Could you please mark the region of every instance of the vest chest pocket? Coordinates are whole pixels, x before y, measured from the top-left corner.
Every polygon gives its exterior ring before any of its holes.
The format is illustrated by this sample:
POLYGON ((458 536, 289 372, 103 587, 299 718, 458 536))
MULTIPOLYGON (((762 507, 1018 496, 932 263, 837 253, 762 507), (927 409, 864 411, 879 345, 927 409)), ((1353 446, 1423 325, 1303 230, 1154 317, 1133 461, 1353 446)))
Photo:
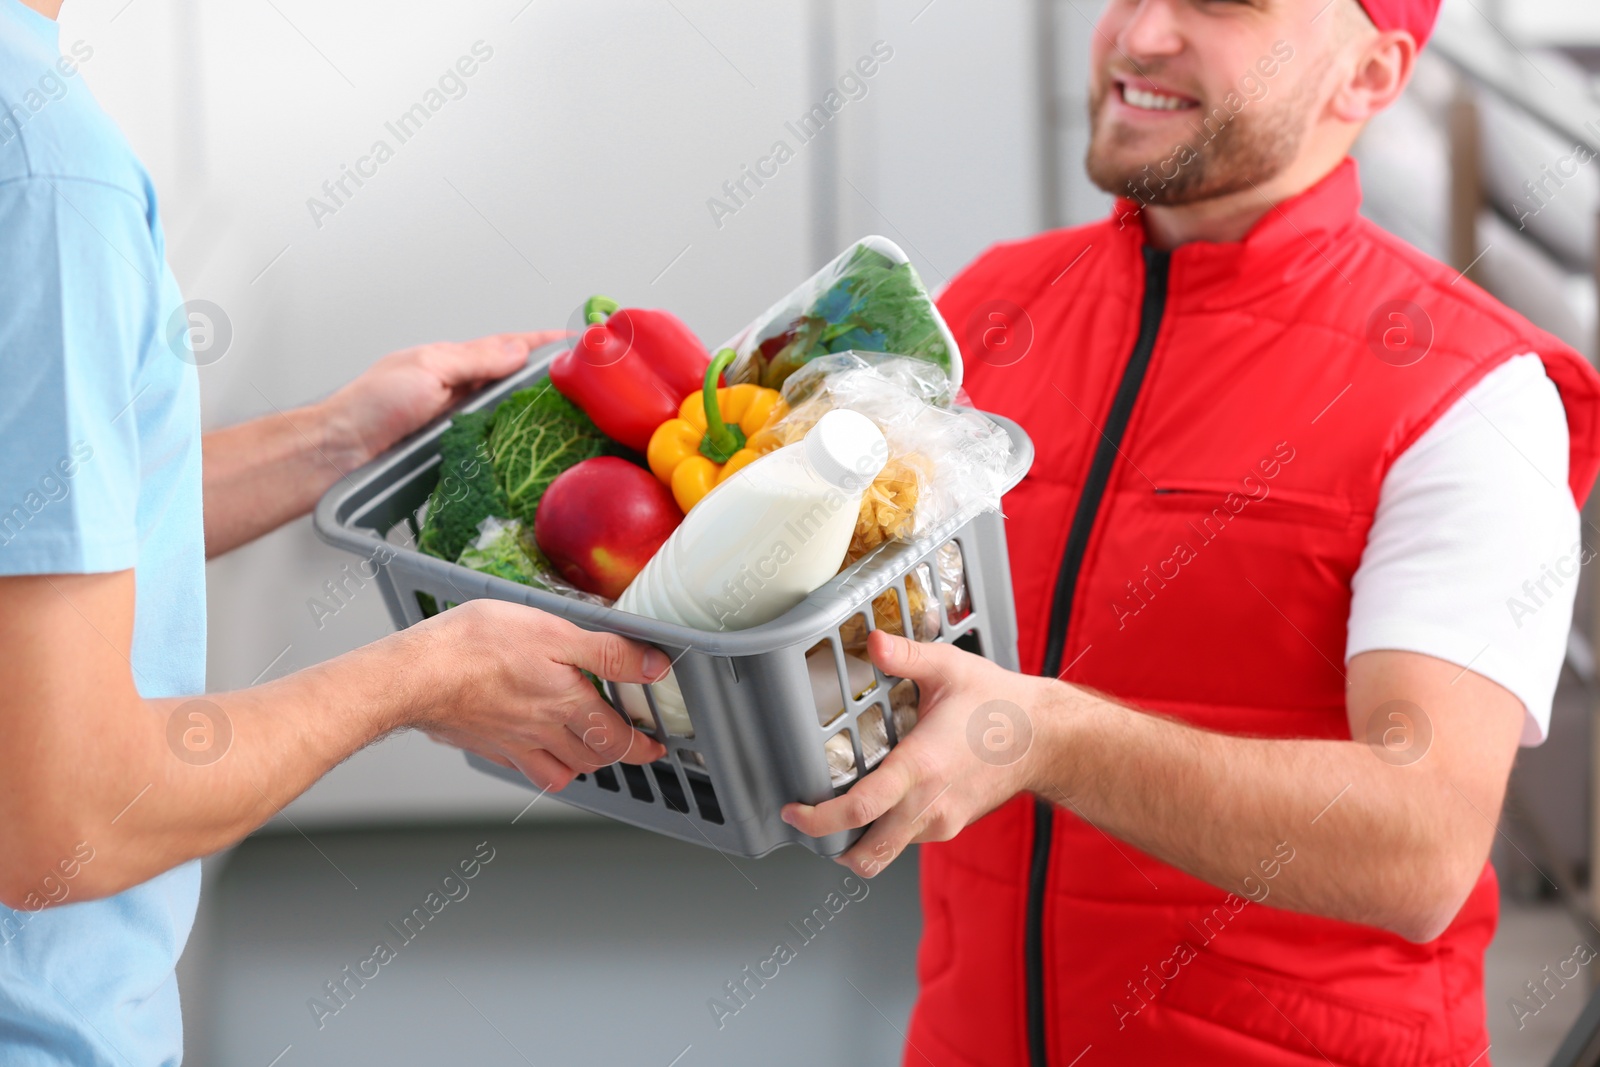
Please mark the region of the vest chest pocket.
POLYGON ((1209 538, 1237 519, 1316 527, 1337 531, 1352 529, 1356 514, 1349 502, 1334 496, 1276 487, 1268 480, 1252 478, 1247 483, 1236 480, 1156 479, 1155 489, 1148 491, 1148 507, 1161 514, 1187 515, 1209 538))

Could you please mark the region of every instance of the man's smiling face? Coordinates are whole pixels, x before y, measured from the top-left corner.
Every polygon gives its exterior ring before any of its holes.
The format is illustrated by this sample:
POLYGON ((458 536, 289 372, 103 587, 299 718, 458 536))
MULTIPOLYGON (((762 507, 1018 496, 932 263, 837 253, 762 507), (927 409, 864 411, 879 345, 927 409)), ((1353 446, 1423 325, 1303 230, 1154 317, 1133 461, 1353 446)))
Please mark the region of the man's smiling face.
POLYGON ((1366 19, 1353 0, 1110 0, 1093 37, 1090 94, 1091 139, 1086 164, 1090 178, 1105 191, 1155 204, 1181 205, 1241 192, 1270 181, 1294 161, 1323 104, 1333 53, 1354 20, 1366 19))

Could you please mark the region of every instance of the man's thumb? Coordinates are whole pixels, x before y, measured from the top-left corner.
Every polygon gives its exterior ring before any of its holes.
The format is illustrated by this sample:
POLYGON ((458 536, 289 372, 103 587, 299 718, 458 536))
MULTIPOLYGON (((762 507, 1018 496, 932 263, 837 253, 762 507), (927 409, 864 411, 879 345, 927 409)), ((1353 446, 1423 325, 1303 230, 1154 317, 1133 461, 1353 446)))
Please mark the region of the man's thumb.
POLYGON ((932 690, 949 683, 950 679, 938 661, 947 650, 943 645, 931 643, 915 643, 903 637, 892 635, 880 629, 869 634, 868 649, 871 659, 885 674, 900 678, 908 678, 918 683, 919 689, 932 690))
POLYGON ((670 661, 664 653, 648 645, 632 641, 614 634, 579 630, 573 639, 568 660, 571 665, 587 670, 603 679, 618 682, 646 683, 659 680, 670 668, 670 661))

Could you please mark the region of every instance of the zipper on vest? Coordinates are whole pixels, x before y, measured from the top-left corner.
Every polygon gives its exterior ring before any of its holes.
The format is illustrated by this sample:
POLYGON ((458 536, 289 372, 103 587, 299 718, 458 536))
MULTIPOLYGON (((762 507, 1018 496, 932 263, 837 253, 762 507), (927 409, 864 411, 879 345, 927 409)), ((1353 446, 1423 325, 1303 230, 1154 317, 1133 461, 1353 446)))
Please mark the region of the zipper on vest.
MULTIPOLYGON (((1059 676, 1079 572, 1105 490, 1134 406, 1140 392, 1163 319, 1167 298, 1170 252, 1147 247, 1143 251, 1145 281, 1137 339, 1123 371, 1079 497, 1056 582, 1049 623, 1043 676, 1059 676)), ((1043 916, 1052 842, 1054 804, 1036 797, 1029 875, 1025 936, 1026 1001, 1030 1063, 1035 1067, 1049 1067, 1046 1040, 1045 981, 1043 962, 1043 916)))

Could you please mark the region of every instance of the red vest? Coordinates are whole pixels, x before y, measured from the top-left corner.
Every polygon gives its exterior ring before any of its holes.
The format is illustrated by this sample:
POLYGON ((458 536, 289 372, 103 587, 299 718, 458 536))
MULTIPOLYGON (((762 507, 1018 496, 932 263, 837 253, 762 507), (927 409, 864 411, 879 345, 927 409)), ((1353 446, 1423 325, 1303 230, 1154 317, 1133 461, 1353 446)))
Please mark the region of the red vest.
MULTIPOLYGON (((1600 378, 1571 348, 1512 313, 1469 282, 1360 218, 1357 170, 1348 160, 1310 191, 1271 210, 1242 242, 1149 250, 1134 206, 1124 201, 1109 220, 992 248, 952 282, 940 305, 963 347, 972 402, 1025 426, 1038 450, 1031 474, 1004 500, 1024 671, 1056 674, 1137 706, 1222 732, 1289 738, 1348 739, 1343 670, 1351 586, 1389 465, 1483 375, 1513 355, 1537 351, 1563 399, 1571 433, 1570 491, 1581 503, 1600 466, 1600 378)), ((1082 822, 1067 809, 1021 796, 921 857, 925 929, 906 1065, 1240 1064, 1477 1065, 1488 1043, 1482 965, 1497 919, 1496 879, 1489 867, 1444 935, 1421 946, 1375 928, 1276 910, 1267 896, 1253 903, 1193 878, 1082 822)), ((1292 829, 1277 859, 1296 847, 1292 829)))

